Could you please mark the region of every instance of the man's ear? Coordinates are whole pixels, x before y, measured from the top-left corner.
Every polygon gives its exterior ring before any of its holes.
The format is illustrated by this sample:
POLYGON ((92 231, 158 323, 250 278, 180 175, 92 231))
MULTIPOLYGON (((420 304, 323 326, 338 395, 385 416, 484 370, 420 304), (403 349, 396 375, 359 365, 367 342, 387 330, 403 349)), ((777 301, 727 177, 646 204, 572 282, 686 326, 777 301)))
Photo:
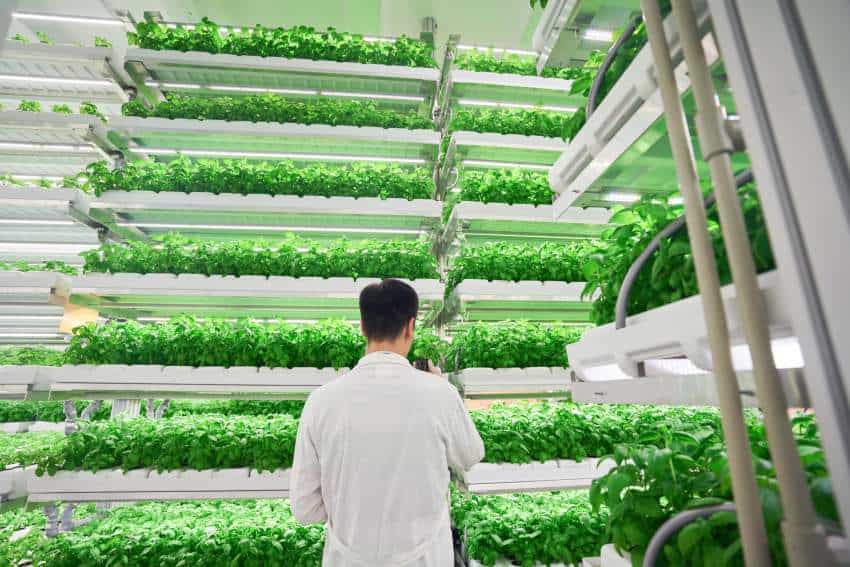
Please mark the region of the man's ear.
POLYGON ((415 329, 415 318, 412 318, 409 322, 406 328, 406 331, 409 337, 413 337, 415 329))
POLYGON ((361 335, 365 338, 366 336, 366 334, 364 330, 362 321, 361 320, 359 327, 361 335))

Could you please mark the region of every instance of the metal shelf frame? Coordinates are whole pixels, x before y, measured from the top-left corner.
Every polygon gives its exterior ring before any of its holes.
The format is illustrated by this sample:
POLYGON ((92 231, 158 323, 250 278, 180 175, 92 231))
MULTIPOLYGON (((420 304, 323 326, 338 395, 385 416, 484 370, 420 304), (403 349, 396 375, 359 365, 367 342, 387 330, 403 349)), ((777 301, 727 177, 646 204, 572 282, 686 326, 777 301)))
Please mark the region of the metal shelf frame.
POLYGON ((0 312, 3 316, 0 320, 0 345, 55 344, 64 344, 67 340, 67 335, 61 332, 59 328, 64 312, 62 304, 53 294, 63 275, 51 272, 22 272, 14 271, 0 271, 0 312))
POLYGON ((540 398, 564 398, 570 396, 571 374, 570 369, 551 367, 534 367, 532 368, 503 368, 499 369, 483 368, 468 368, 451 374, 449 379, 467 399, 501 399, 540 398))
POLYGON ((554 460, 521 464, 505 464, 481 463, 476 465, 458 480, 461 486, 469 492, 476 494, 502 494, 522 492, 545 492, 559 490, 569 490, 589 488, 592 481, 605 475, 614 467, 614 461, 609 459, 601 462, 595 458, 588 458, 579 462, 572 460, 554 460))

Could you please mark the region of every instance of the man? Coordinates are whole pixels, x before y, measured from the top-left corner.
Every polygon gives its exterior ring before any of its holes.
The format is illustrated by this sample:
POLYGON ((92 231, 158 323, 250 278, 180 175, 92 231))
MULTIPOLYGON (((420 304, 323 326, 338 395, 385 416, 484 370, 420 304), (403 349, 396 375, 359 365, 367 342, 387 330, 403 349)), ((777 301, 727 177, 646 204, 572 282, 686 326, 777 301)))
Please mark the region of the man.
POLYGON ((352 371, 314 391, 307 401, 299 425, 290 485, 291 508, 295 518, 303 524, 328 522, 322 565, 336 567, 447 567, 454 564, 448 502, 449 468, 465 472, 484 457, 484 447, 456 389, 437 371, 425 372, 414 369, 406 358, 413 340, 419 299, 411 286, 393 278, 364 287, 360 295, 361 331, 367 340, 366 354, 352 371))

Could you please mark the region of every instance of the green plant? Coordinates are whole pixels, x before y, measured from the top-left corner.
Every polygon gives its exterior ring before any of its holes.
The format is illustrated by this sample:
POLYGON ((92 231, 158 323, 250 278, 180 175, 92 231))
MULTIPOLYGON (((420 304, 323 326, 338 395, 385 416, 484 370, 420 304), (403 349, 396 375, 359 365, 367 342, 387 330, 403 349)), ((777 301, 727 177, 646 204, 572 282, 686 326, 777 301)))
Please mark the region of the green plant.
POLYGON ((169 233, 158 243, 136 241, 119 244, 104 244, 99 248, 82 253, 86 272, 137 273, 190 273, 212 275, 253 275, 307 277, 398 277, 410 279, 438 278, 436 259, 430 254, 429 244, 426 240, 408 241, 366 241, 351 242, 343 239, 323 245, 316 242, 291 236, 273 244, 260 241, 237 240, 220 242, 193 240, 169 233))
MULTIPOLYGON (((588 251, 584 262, 585 296, 599 293, 593 303, 591 318, 597 325, 614 321, 616 300, 623 280, 630 266, 656 235, 669 223, 683 214, 683 207, 652 198, 644 198, 633 206, 620 210, 613 215, 610 222, 616 226, 606 230, 595 249, 588 251)), ((698 289, 687 231, 686 227, 672 237, 666 238, 634 282, 628 304, 628 314, 635 314, 697 294, 698 289)), ((754 185, 746 185, 738 191, 756 266, 759 272, 769 271, 775 266, 763 215, 754 185)), ((732 279, 716 209, 713 205, 709 210, 709 231, 718 267, 721 284, 728 284, 732 279)))
MULTIPOLYGON (((496 57, 491 50, 465 50, 456 55, 453 64, 457 69, 484 72, 490 72, 533 76, 537 74, 536 58, 523 57, 513 54, 505 54, 500 57, 496 57)), ((547 78, 557 78, 570 80, 580 75, 581 71, 579 67, 568 67, 564 68, 554 67, 545 67, 540 75, 547 78)))
POLYGON ((166 98, 150 109, 136 99, 122 105, 122 113, 126 116, 203 119, 212 120, 365 126, 388 128, 433 129, 433 122, 414 111, 403 112, 380 108, 374 101, 318 98, 305 101, 285 98, 274 94, 251 95, 243 97, 200 97, 175 94, 168 94, 166 98))
POLYGON ((526 566, 559 564, 579 565, 584 557, 598 555, 603 544, 607 515, 604 509, 592 514, 587 491, 580 491, 482 496, 462 493, 452 490, 451 513, 453 525, 464 534, 468 556, 489 567, 504 559, 512 564, 526 566))
MULTIPOLYGON (((0 423, 41 421, 57 423, 65 421, 64 404, 59 401, 28 401, 0 401, 0 423)), ((93 414, 90 419, 95 420, 106 419, 110 418, 111 402, 105 402, 93 414)), ((75 403, 77 414, 79 417, 90 402, 78 400, 75 403)))
MULTIPOLYGON (((91 323, 76 328, 66 351, 67 364, 147 364, 177 366, 245 366, 277 368, 315 367, 352 368, 364 353, 365 341, 355 326, 341 321, 322 321, 315 324, 262 324, 245 320, 234 322, 210 319, 201 323, 189 318, 176 318, 164 323, 145 325, 133 321, 108 323, 101 325, 91 323)), ((433 333, 419 328, 410 356, 430 356, 435 363, 443 348, 434 337, 433 333)))
POLYGON ((567 245, 551 243, 537 245, 508 243, 504 242, 487 242, 480 246, 464 248, 453 261, 446 280, 447 295, 457 284, 466 279, 473 279, 517 281, 558 281, 571 282, 582 281, 585 258, 594 245, 586 240, 567 245))
POLYGON ((552 204, 553 194, 546 173, 517 168, 510 169, 467 170, 461 171, 458 182, 461 191, 452 194, 447 198, 443 213, 444 221, 447 221, 455 204, 462 201, 472 201, 492 203, 548 205, 552 204))
POLYGON ((28 100, 21 100, 17 108, 17 111, 30 112, 41 112, 42 110, 40 102, 36 101, 28 100))
POLYGON ((541 324, 522 321, 502 321, 497 323, 475 323, 461 329, 453 338, 447 352, 447 369, 451 371, 461 370, 465 368, 562 367, 568 366, 565 345, 578 341, 582 332, 579 328, 560 326, 545 326, 541 324))
POLYGON ((34 33, 36 34, 36 36, 39 40, 40 43, 49 45, 53 45, 55 43, 54 42, 47 34, 43 32, 38 31, 34 33))
POLYGON ((264 416, 228 416, 204 415, 155 420, 140 418, 85 423, 78 431, 65 437, 65 442, 42 455, 38 463, 37 474, 53 474, 60 470, 80 470, 95 471, 114 468, 126 469, 152 468, 159 471, 183 469, 202 470, 208 469, 249 467, 261 471, 270 471, 291 467, 298 421, 288 415, 264 416))
POLYGON ((101 47, 112 48, 112 42, 106 38, 99 36, 95 36, 94 43, 95 47, 101 47))
POLYGON ((462 131, 487 132, 506 134, 533 135, 566 139, 564 132, 571 115, 566 113, 549 111, 541 109, 531 109, 467 107, 454 108, 449 125, 449 132, 462 131))
POLYGON ((430 171, 424 168, 407 169, 390 164, 354 163, 349 165, 331 166, 317 163, 300 168, 290 161, 266 162, 253 162, 245 160, 191 160, 183 155, 169 162, 141 161, 128 162, 123 168, 110 169, 104 161, 91 164, 69 184, 93 191, 98 195, 111 190, 169 192, 196 192, 253 194, 339 196, 420 199, 431 199, 434 192, 434 182, 430 171))
POLYGON ((41 271, 56 272, 62 273, 68 275, 78 275, 80 272, 80 267, 69 265, 61 261, 52 260, 43 262, 39 264, 33 264, 21 261, 13 262, 12 263, 0 262, 0 271, 7 271, 11 270, 25 272, 41 271))
POLYGON ((90 102, 81 102, 79 109, 79 113, 81 114, 97 116, 101 121, 106 122, 107 120, 105 115, 101 113, 95 104, 90 102))
POLYGON ((16 33, 12 38, 12 40, 19 41, 24 44, 28 44, 30 42, 28 38, 20 33, 16 33))
POLYGON ((176 416, 183 416, 217 414, 226 416, 231 415, 261 416, 290 415, 296 419, 300 417, 305 402, 297 400, 208 400, 200 401, 172 400, 162 417, 168 418, 176 416))
POLYGON ((55 350, 44 347, 5 347, 0 350, 0 366, 7 365, 61 366, 65 357, 62 351, 55 350))
MULTIPOLYGON (((617 446, 612 457, 617 466, 605 476, 593 482, 590 497, 595 509, 610 509, 607 533, 617 548, 630 552, 633 565, 639 566, 651 537, 664 521, 683 510, 731 501, 732 495, 728 460, 717 429, 697 428, 682 431, 672 428, 646 429, 641 436, 639 445, 617 446)), ((744 565, 736 518, 733 513, 722 512, 685 526, 665 548, 658 565, 713 564, 744 565)), ((782 512, 774 471, 767 452, 763 426, 759 419, 749 419, 748 425, 758 485, 774 564, 786 565, 780 527, 782 512)), ((837 520, 822 450, 812 434, 813 416, 809 414, 791 418, 798 438, 798 449, 806 471, 818 513, 833 521, 837 520)))
POLYGON ((290 28, 266 28, 259 25, 236 32, 231 30, 227 35, 222 35, 217 24, 205 18, 192 29, 181 27, 169 28, 162 24, 143 22, 137 24, 135 33, 128 33, 129 43, 146 49, 208 52, 259 56, 341 61, 417 67, 431 67, 436 66, 431 56, 432 46, 425 42, 402 36, 392 41, 366 42, 361 35, 340 32, 330 27, 325 33, 306 26, 297 26, 290 28))
POLYGON ((64 442, 64 433, 41 432, 39 433, 18 433, 14 434, 0 433, 0 471, 11 465, 15 464, 26 466, 34 464, 45 455, 64 442))
POLYGON ((57 113, 68 115, 72 114, 73 112, 69 105, 65 104, 56 104, 52 106, 51 111, 57 113))

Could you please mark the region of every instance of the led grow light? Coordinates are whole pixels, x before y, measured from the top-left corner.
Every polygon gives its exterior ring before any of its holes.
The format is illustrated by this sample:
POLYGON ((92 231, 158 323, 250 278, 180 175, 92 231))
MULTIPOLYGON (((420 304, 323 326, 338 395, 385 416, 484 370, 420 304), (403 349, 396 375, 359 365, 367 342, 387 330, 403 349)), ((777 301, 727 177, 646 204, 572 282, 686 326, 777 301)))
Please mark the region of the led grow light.
POLYGON ((326 154, 258 152, 225 151, 217 150, 194 150, 188 149, 178 150, 166 148, 133 148, 134 151, 154 155, 180 155, 203 157, 225 157, 267 159, 287 159, 317 161, 354 161, 388 163, 426 164, 426 160, 419 158, 403 158, 326 154))
POLYGON ((0 74, 0 80, 5 81, 11 81, 28 83, 45 84, 49 83, 74 85, 83 86, 104 86, 108 87, 114 85, 111 81, 103 79, 83 79, 52 77, 47 77, 27 76, 0 74))
POLYGON ((0 219, 0 225, 39 225, 62 226, 72 226, 76 224, 74 221, 68 220, 51 220, 13 219, 0 219))
POLYGON ((461 163, 468 166, 494 168, 516 168, 537 170, 544 171, 549 171, 550 166, 538 164, 517 163, 509 162, 486 161, 482 160, 465 160, 461 163))
POLYGON ((675 196, 668 198, 667 202, 671 205, 683 205, 684 203, 684 198, 680 196, 675 196))
POLYGON ((50 14, 17 12, 13 12, 12 17, 17 19, 28 20, 50 21, 66 23, 93 24, 104 25, 125 26, 124 22, 118 19, 76 16, 69 16, 50 14))
POLYGON ((635 193, 615 192, 611 192, 604 195, 603 198, 608 201, 622 203, 629 203, 638 201, 641 196, 635 193))
POLYGON ((145 81, 146 86, 167 90, 195 90, 204 89, 213 91, 282 94, 308 96, 322 96, 333 97, 378 99, 400 101, 423 102, 426 97, 411 95, 399 95, 375 93, 369 93, 334 91, 326 91, 311 89, 298 89, 236 86, 224 85, 204 85, 193 83, 184 83, 145 81))
POLYGON ((61 144, 38 143, 0 142, 0 150, 17 151, 27 151, 31 150, 53 152, 72 152, 91 153, 95 151, 91 146, 83 145, 61 144))
POLYGON ((495 107, 538 110, 545 110, 555 112, 573 113, 578 109, 575 107, 571 107, 551 105, 538 105, 518 103, 508 103, 496 101, 492 101, 473 99, 464 99, 462 98, 457 100, 460 105, 473 106, 495 107))
POLYGON ((422 102, 426 99, 422 96, 406 95, 399 95, 372 93, 343 92, 341 91, 321 91, 318 93, 322 96, 352 98, 358 98, 379 99, 405 101, 418 102, 422 102))
POLYGON ((613 31, 590 28, 585 30, 585 31, 582 37, 587 40, 593 41, 604 42, 611 42, 613 39, 613 31))
POLYGON ((187 229, 208 230, 260 231, 303 232, 359 233, 370 234, 399 234, 422 235, 425 231, 414 229, 405 229, 397 228, 378 229, 335 227, 309 227, 265 225, 241 225, 205 224, 157 223, 145 222, 120 221, 115 224, 121 227, 148 228, 185 230, 187 229))
POLYGON ((460 44, 456 46, 458 50, 467 51, 471 50, 488 51, 497 54, 510 54, 538 57, 538 52, 536 51, 517 49, 500 48, 479 46, 464 44, 460 44))

